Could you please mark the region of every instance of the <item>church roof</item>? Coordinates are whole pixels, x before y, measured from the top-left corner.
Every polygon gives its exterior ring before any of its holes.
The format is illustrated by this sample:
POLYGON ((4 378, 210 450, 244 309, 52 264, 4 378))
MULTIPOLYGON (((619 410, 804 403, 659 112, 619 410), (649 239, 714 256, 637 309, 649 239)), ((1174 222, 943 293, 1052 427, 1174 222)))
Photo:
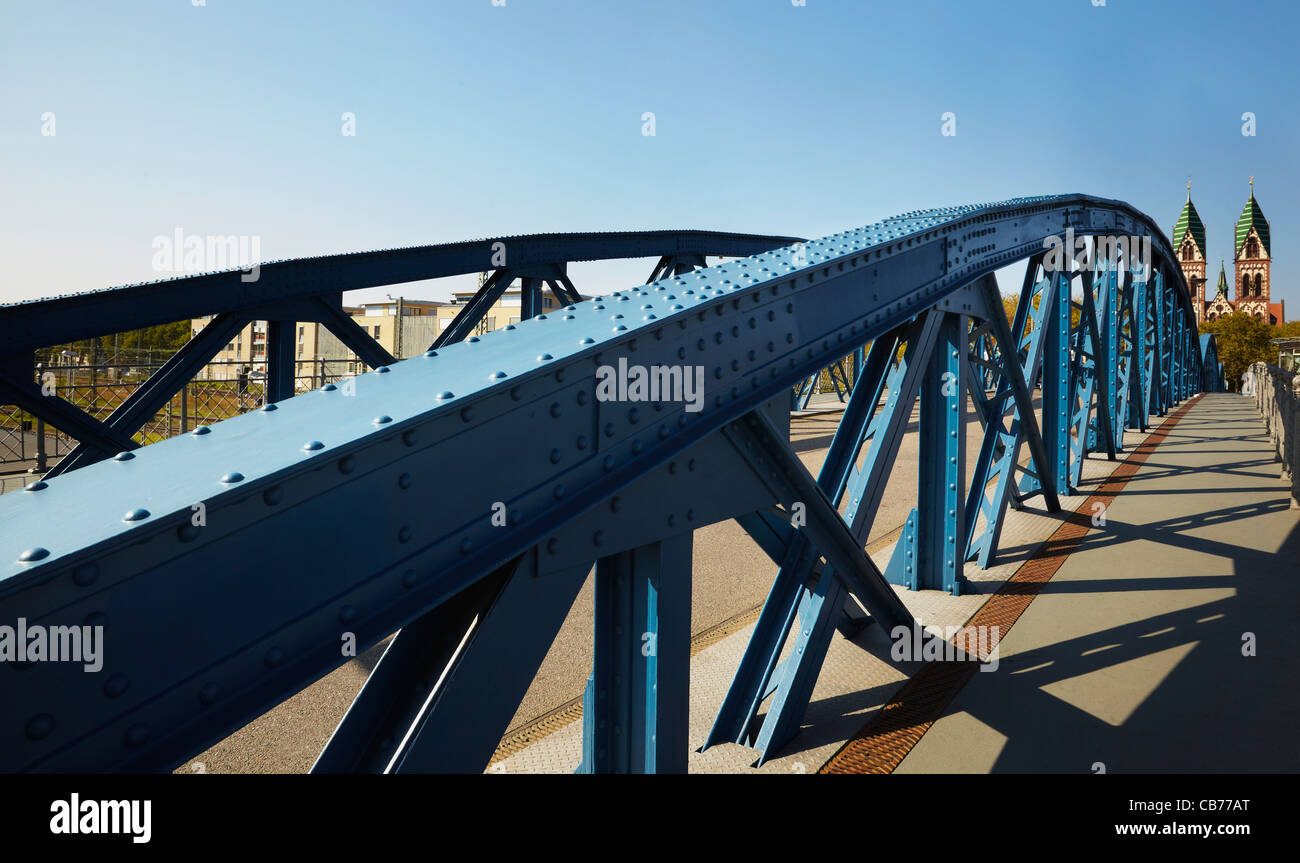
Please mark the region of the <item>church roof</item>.
POLYGON ((1184 236, 1190 232, 1203 257, 1206 252, 1206 234, 1205 227, 1199 215, 1190 198, 1190 192, 1188 198, 1175 225, 1173 232, 1173 246, 1176 251, 1182 245, 1184 236))
POLYGON ((1253 187, 1250 196, 1236 224, 1235 239, 1235 254, 1240 255, 1243 246, 1251 228, 1255 229, 1263 245, 1265 254, 1271 257, 1269 226, 1253 194, 1253 187))
POLYGON ((1216 288, 1216 296, 1223 296, 1226 298, 1228 287, 1223 261, 1221 259, 1221 264, 1220 271, 1216 288))

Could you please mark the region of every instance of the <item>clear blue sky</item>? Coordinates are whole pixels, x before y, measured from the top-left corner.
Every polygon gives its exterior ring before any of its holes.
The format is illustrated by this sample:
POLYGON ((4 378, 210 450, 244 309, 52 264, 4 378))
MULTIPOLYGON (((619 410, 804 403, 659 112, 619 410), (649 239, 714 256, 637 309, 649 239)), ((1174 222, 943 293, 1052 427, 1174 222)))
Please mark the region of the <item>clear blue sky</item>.
MULTIPOLYGON (((1232 228, 1255 174, 1257 197, 1272 226, 1274 298, 1285 297, 1289 319, 1300 318, 1296 252, 1298 3, 1194 0, 992 0, 806 0, 646 0, 451 0, 344 2, 269 0, 103 0, 41 3, 0 0, 0 302, 153 279, 153 237, 175 233, 258 235, 263 260, 531 232, 685 227, 819 236, 915 208, 1076 191, 1128 200, 1170 230, 1183 202, 1188 174, 1207 229, 1212 281, 1221 257, 1231 260, 1232 228), (956 113, 957 136, 941 136, 941 114, 956 113), (356 114, 356 137, 340 134, 342 112, 356 114), (1257 116, 1257 136, 1240 134, 1245 111, 1257 116), (645 111, 656 113, 656 136, 640 134, 645 111), (56 136, 41 135, 44 113, 55 113, 56 136)), ((576 267, 578 288, 598 293, 645 280, 649 263, 576 267)), ((445 283, 403 288, 408 297, 445 295, 445 283)))

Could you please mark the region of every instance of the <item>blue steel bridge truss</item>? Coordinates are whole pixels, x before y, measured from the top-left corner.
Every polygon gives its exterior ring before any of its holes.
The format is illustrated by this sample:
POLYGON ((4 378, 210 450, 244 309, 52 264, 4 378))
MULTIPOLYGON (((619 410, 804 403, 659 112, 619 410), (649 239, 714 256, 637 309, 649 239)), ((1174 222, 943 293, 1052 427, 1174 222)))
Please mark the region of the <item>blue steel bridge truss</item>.
POLYGON ((778 574, 706 745, 734 741, 774 755, 798 730, 833 632, 853 633, 868 617, 889 628, 913 622, 895 586, 961 592, 965 562, 992 563, 1006 510, 1039 495, 1049 511, 1078 489, 1083 458, 1123 451, 1125 429, 1141 429, 1195 392, 1223 388, 1213 338, 1197 337, 1188 291, 1165 237, 1151 220, 1125 203, 1077 194, 919 211, 818 240, 690 232, 522 237, 265 264, 255 284, 229 272, 2 307, 0 396, 78 437, 81 445, 44 479, 0 498, 0 623, 104 626, 103 670, 87 674, 78 663, 8 662, 0 672, 0 769, 8 771, 153 771, 170 769, 345 662, 348 638, 361 650, 397 633, 315 765, 316 772, 482 771, 584 582, 595 566, 594 662, 585 697, 583 772, 685 771, 693 530, 735 518, 778 567, 778 574), (215 319, 104 423, 41 394, 32 381, 31 351, 44 346, 204 314, 215 319), (248 320, 269 320, 269 402, 260 409, 141 449, 130 436, 248 320), (396 363, 341 312, 342 291, 491 269, 495 272, 440 340, 422 355, 396 363), (853 371, 835 378, 847 403, 824 464, 814 478, 788 446, 791 392, 847 356, 853 371), (863 550, 908 420, 919 401, 921 466, 915 505, 889 565, 881 572, 863 550), (291 398, 289 334, 296 320, 322 321, 374 370, 291 398), (602 400, 596 385, 600 367, 702 368, 704 402, 602 400), (647 285, 583 301, 566 275, 567 262, 615 257, 657 257, 647 285), (1124 265, 1108 251, 1082 266, 1048 258, 1044 242, 1066 234, 1150 237, 1154 254, 1145 266, 1124 265), (524 280, 523 321, 476 337, 474 323, 515 277, 524 280), (1020 260, 1027 266, 1015 319, 1008 323, 992 272, 1020 260), (968 397, 984 434, 972 483, 964 481, 968 397), (541 314, 541 290, 551 289, 562 308, 541 314), (705 268, 705 254, 739 258, 705 268), (509 265, 492 266, 502 241, 509 265))

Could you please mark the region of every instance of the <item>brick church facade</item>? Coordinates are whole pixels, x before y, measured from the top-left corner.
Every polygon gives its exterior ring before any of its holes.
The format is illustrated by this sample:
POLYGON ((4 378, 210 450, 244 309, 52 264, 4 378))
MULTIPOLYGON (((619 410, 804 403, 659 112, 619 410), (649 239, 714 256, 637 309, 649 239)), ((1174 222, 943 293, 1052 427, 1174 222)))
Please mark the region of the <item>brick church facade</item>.
POLYGON ((1234 277, 1230 285, 1222 259, 1213 297, 1206 296, 1208 258, 1205 227, 1191 200, 1190 193, 1173 231, 1173 244, 1191 293, 1198 323, 1215 320, 1224 315, 1239 311, 1273 325, 1284 323, 1284 301, 1271 302, 1271 242, 1269 226, 1254 195, 1252 181, 1250 195, 1236 224, 1234 239, 1234 277))

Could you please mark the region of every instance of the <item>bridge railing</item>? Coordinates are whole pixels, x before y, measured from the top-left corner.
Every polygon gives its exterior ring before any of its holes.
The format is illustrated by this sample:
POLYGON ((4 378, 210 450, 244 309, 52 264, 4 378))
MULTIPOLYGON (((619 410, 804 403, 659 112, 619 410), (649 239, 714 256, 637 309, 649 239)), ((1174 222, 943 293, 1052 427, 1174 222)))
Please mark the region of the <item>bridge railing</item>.
POLYGON ((1300 375, 1267 363, 1255 363, 1250 367, 1253 377, 1255 401, 1263 416, 1278 457, 1282 461, 1284 475, 1291 480, 1291 508, 1300 508, 1300 470, 1296 469, 1300 461, 1300 375))

